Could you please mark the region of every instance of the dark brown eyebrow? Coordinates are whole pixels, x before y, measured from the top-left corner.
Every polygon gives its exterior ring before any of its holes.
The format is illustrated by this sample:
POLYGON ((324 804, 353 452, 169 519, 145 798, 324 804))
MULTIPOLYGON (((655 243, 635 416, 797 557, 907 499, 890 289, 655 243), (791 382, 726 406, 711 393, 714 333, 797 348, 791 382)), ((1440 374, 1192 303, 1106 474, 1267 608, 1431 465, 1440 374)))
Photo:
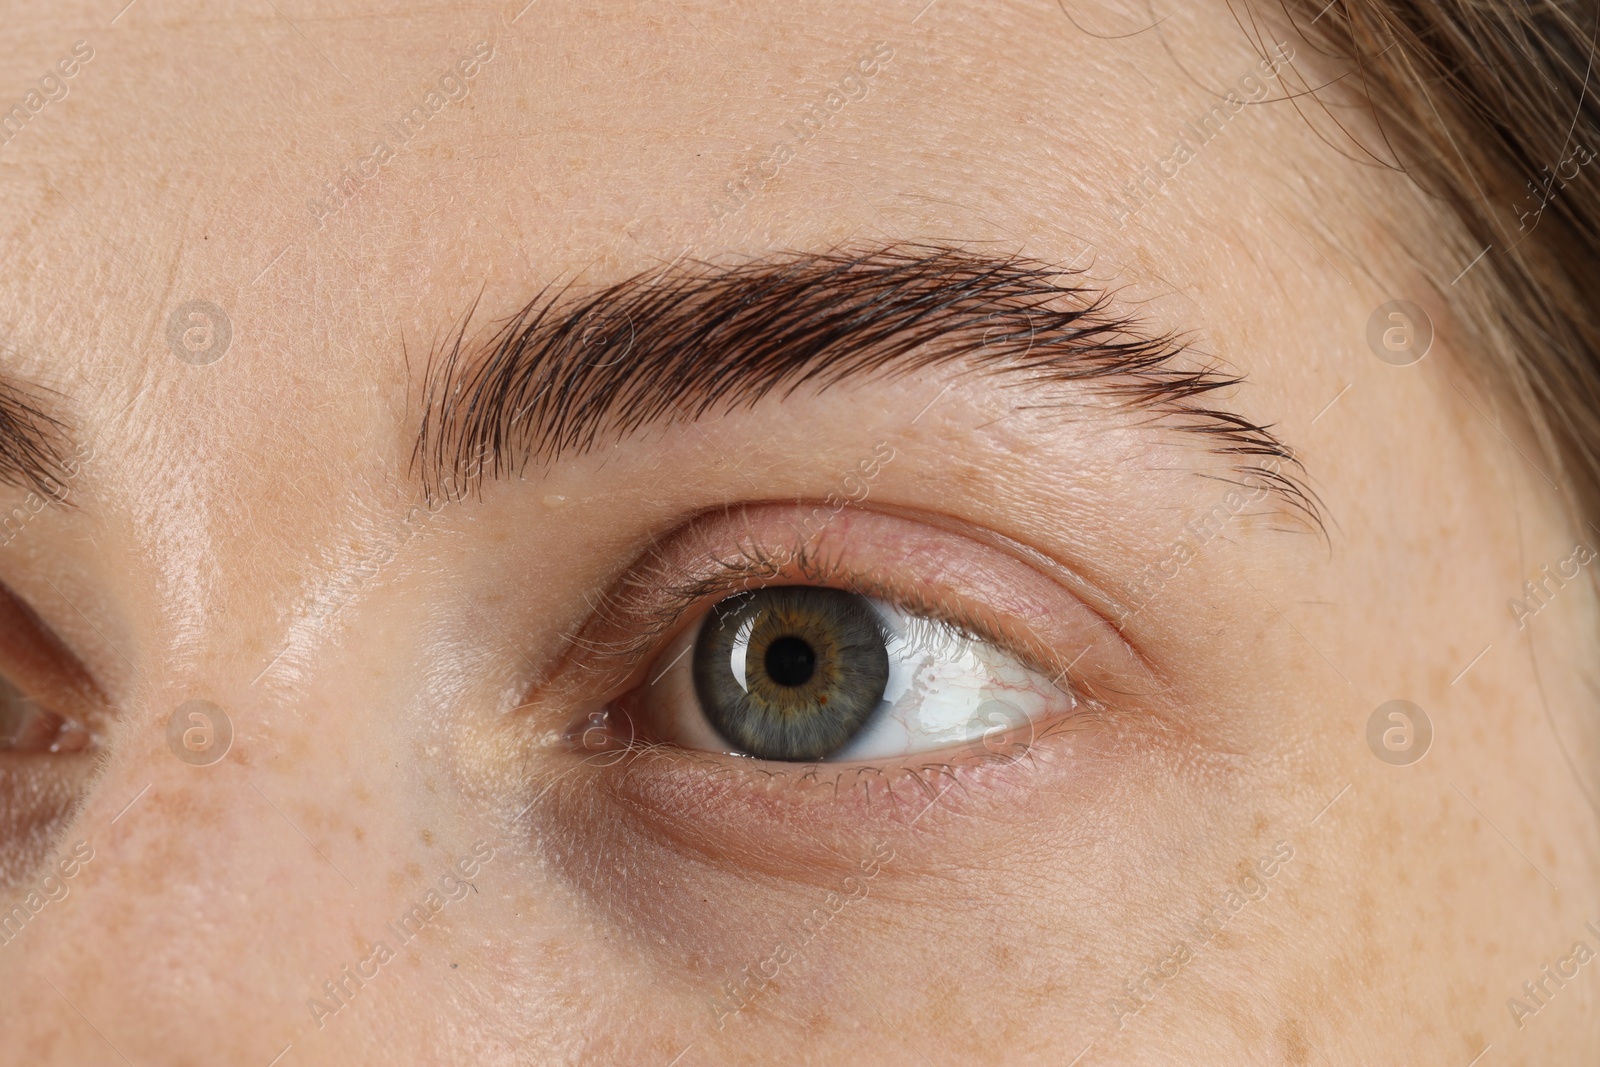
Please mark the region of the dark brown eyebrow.
POLYGON ((69 438, 64 424, 46 412, 44 403, 37 391, 0 377, 0 483, 30 490, 47 499, 61 500, 66 498, 67 469, 65 460, 69 438))
POLYGON ((750 405, 770 394, 787 395, 802 387, 829 389, 849 379, 868 381, 963 361, 976 370, 1035 385, 1084 381, 1131 409, 1141 410, 1205 441, 1213 452, 1236 460, 1232 469, 1249 485, 1264 485, 1316 526, 1319 509, 1292 449, 1266 427, 1208 403, 1213 394, 1240 385, 1242 378, 1178 359, 1189 347, 1184 339, 1112 311, 1109 293, 1074 283, 1074 272, 1022 257, 994 257, 954 246, 898 245, 878 248, 786 253, 729 266, 694 261, 648 272, 579 295, 566 287, 542 292, 477 345, 466 344, 468 314, 448 344, 430 359, 422 422, 413 457, 430 496, 458 497, 474 490, 484 478, 518 475, 529 463, 547 464, 652 426, 693 420, 750 405))

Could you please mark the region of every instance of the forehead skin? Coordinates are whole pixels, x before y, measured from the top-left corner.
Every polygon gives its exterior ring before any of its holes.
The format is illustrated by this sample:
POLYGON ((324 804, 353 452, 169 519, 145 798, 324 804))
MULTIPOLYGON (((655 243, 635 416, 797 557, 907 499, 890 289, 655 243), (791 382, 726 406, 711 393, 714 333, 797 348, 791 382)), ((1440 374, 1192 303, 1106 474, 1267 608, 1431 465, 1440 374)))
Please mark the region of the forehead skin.
MULTIPOLYGON (((305 3, 230 9, 141 0, 121 13, 88 6, 14 12, 0 50, 1 99, 19 98, 81 39, 94 55, 0 152, 0 310, 7 371, 59 392, 59 414, 95 447, 75 509, 50 509, 0 555, 3 576, 77 651, 119 707, 103 771, 62 840, 92 842, 94 860, 0 957, 7 1045, 37 1063, 155 1062, 814 1063, 1011 1063, 1462 1062, 1492 1044, 1501 1062, 1545 1062, 1600 1048, 1590 967, 1518 1028, 1504 1003, 1581 939, 1600 871, 1595 819, 1566 762, 1588 694, 1574 664, 1592 633, 1593 603, 1575 583, 1525 633, 1509 626, 1505 600, 1573 548, 1548 485, 1510 443, 1510 415, 1470 381, 1440 294, 1473 253, 1430 236, 1403 180, 1349 160, 1288 103, 1246 107, 1124 225, 1108 203, 1262 60, 1228 9, 1206 0, 1158 11, 1096 3, 816 4, 439 5, 381 13, 305 3), (838 881, 804 868, 819 846, 856 857, 874 838, 842 814, 759 841, 726 813, 669 841, 608 826, 583 792, 552 789, 551 720, 508 726, 509 712, 620 566, 681 515, 751 499, 818 499, 880 438, 898 449, 875 500, 993 528, 1111 584, 1135 575, 1222 493, 1170 473, 1201 461, 1062 419, 1000 424, 1009 397, 965 380, 913 425, 946 383, 937 377, 792 399, 624 444, 440 511, 413 541, 393 534, 419 495, 409 468, 426 357, 475 303, 487 322, 554 282, 606 283, 666 262, 933 240, 1071 265, 1249 381, 1228 402, 1295 444, 1327 509, 1329 537, 1264 521, 1207 549, 1128 631, 1196 725, 1161 756, 1120 753, 1100 775, 1030 779, 894 837, 896 858, 754 1005, 719 1027, 711 1002, 838 881), (481 840, 494 850, 471 890, 319 1027, 306 1004, 481 840), (172 708, 195 697, 226 707, 237 734, 225 761, 199 769, 172 760, 163 731, 172 708), (1365 342, 1373 309, 1397 297, 1423 303, 1439 328, 1433 353, 1409 369, 1380 363, 1365 342), (1430 709, 1436 748, 1409 769, 1375 761, 1363 737, 1373 708, 1400 697, 1430 709), (1174 977, 1153 977, 1195 923, 1282 841, 1294 856, 1174 977), (207 367, 174 358, 168 320, 189 299, 225 309, 232 345, 207 367), (401 145, 389 127, 479 41, 490 46, 466 92, 401 145), (791 159, 766 162, 806 111, 873 54, 876 72, 791 159), (370 172, 334 211, 324 185, 370 172)), ((1296 44, 1297 87, 1336 76, 1296 44)))

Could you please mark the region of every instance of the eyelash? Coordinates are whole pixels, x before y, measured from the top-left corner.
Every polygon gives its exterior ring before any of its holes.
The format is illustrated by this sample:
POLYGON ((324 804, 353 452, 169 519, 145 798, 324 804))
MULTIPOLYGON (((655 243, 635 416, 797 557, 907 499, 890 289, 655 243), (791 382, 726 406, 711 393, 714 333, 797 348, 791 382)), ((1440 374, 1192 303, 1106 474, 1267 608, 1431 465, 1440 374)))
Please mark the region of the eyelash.
POLYGON ((752 538, 736 558, 712 557, 708 562, 710 573, 694 573, 655 554, 650 563, 622 580, 616 600, 639 603, 639 607, 622 606, 609 622, 633 630, 629 636, 614 640, 578 639, 574 641, 601 665, 634 664, 665 643, 697 607, 708 607, 726 598, 772 584, 797 580, 890 601, 909 613, 924 616, 952 626, 966 636, 990 642, 1015 655, 1027 666, 1063 682, 1066 666, 1054 655, 1043 655, 1040 642, 1024 640, 948 600, 873 579, 849 567, 841 558, 823 556, 811 545, 776 551, 752 538))
POLYGON ((764 780, 790 778, 844 789, 848 782, 858 785, 916 779, 918 789, 966 764, 1009 764, 1040 759, 1040 745, 1048 738, 1104 721, 1110 707, 1097 698, 1089 681, 1069 674, 1080 655, 1061 654, 1021 619, 997 619, 919 583, 889 580, 850 564, 847 547, 818 546, 809 532, 798 546, 769 529, 762 534, 742 523, 735 552, 674 555, 665 549, 683 532, 693 533, 703 515, 656 541, 643 558, 618 579, 571 642, 564 664, 576 658, 595 700, 580 702, 589 709, 556 735, 587 754, 596 767, 637 767, 639 759, 700 767, 714 775, 756 773, 764 780), (720 758, 645 737, 619 702, 652 679, 663 650, 716 603, 739 593, 772 585, 802 583, 842 589, 890 602, 908 613, 933 619, 1002 649, 1073 697, 1073 713, 1030 726, 1025 736, 1007 737, 1003 749, 979 751, 971 746, 857 763, 830 774, 825 768, 799 772, 772 765, 763 768, 731 767, 720 758), (609 720, 599 751, 590 746, 593 724, 609 720))

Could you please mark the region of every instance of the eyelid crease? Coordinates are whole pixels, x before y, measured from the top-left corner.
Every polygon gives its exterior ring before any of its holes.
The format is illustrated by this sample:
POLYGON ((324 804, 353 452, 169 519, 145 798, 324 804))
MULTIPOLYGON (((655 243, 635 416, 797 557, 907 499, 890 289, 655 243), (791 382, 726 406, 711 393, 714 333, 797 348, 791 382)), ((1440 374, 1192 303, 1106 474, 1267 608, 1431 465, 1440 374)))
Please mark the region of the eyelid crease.
POLYGON ((571 640, 572 649, 588 656, 593 669, 604 671, 610 665, 629 668, 666 642, 694 608, 767 586, 808 582, 890 601, 903 611, 947 624, 965 636, 988 642, 1016 656, 1023 665, 1053 679, 1056 685, 1087 701, 1086 693, 1066 680, 1070 662, 1033 633, 1018 619, 1015 627, 998 626, 950 599, 936 597, 915 586, 900 587, 872 579, 870 573, 849 566, 838 553, 826 554, 824 548, 810 543, 773 550, 748 528, 734 555, 702 557, 698 564, 674 564, 655 548, 642 564, 625 573, 595 612, 594 621, 571 640), (627 630, 629 635, 613 641, 585 634, 595 628, 627 630))

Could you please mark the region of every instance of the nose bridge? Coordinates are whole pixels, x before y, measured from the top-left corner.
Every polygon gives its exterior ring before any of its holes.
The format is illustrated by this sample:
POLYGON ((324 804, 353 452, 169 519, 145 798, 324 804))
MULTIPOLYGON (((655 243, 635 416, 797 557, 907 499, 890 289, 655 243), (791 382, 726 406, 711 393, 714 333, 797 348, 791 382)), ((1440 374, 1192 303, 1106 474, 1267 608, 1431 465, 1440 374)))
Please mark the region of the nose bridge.
POLYGON ((146 647, 158 650, 138 666, 131 693, 109 735, 104 770, 87 795, 66 840, 93 848, 92 875, 75 888, 75 914, 104 911, 106 934, 137 928, 180 945, 200 921, 212 938, 225 937, 229 916, 247 910, 264 884, 275 887, 270 902, 352 889, 360 882, 344 873, 369 861, 374 841, 386 843, 402 810, 382 796, 402 787, 406 728, 392 712, 404 681, 389 661, 412 628, 395 615, 387 590, 427 516, 385 477, 379 480, 388 497, 382 507, 348 496, 293 532, 257 527, 221 530, 198 504, 174 502, 175 519, 157 525, 137 556, 168 555, 172 543, 188 546, 192 565, 176 576, 164 570, 145 575, 163 605, 145 617, 146 647), (179 537, 177 528, 211 530, 210 536, 179 537), (387 636, 373 636, 378 620, 395 624, 387 636))
MULTIPOLYGON (((45 866, 16 892, 23 909, 7 923, 7 896, 0 893, 0 982, 19 992, 1 1011, 0 1065, 9 1048, 37 1047, 33 1062, 203 1063, 268 1063, 290 1043, 299 1063, 358 1061, 363 1051, 427 1032, 433 1007, 396 1020, 392 1005, 439 976, 418 977, 417 968, 448 967, 460 929, 488 919, 492 881, 464 889, 461 868, 480 869, 479 838, 490 856, 508 842, 492 816, 450 791, 446 696, 429 691, 415 650, 429 613, 413 579, 431 550, 430 512, 396 492, 380 506, 352 498, 294 530, 235 529, 188 545, 202 558, 180 574, 145 574, 161 605, 143 617, 140 646, 157 650, 140 660, 107 740, 104 765, 45 866), (402 964, 375 964, 374 943, 386 940, 402 964)), ((159 523, 138 559, 184 529, 209 528, 205 516, 184 512, 189 521, 159 523)), ((486 867, 492 878, 509 877, 508 860, 486 867)))

